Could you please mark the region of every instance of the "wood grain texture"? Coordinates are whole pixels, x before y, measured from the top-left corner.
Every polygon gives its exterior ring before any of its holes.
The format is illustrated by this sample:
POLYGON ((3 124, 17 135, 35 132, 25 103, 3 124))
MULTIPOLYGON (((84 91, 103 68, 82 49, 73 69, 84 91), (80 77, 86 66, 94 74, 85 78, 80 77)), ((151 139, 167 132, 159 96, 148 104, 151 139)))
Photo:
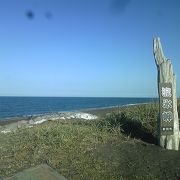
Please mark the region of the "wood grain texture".
MULTIPOLYGON (((158 133, 159 145, 167 149, 175 150, 179 150, 180 141, 179 122, 177 108, 176 86, 176 77, 173 71, 173 68, 170 60, 165 57, 163 52, 160 40, 160 38, 158 37, 153 39, 153 51, 156 64, 158 73, 158 87, 159 97, 161 97, 161 93, 160 84, 165 83, 171 83, 172 85, 172 90, 173 110, 173 116, 174 124, 173 135, 162 135, 161 130, 161 120, 159 115, 158 120, 158 122, 157 120, 158 126, 158 133)), ((159 102, 159 107, 161 107, 161 102, 159 102)))

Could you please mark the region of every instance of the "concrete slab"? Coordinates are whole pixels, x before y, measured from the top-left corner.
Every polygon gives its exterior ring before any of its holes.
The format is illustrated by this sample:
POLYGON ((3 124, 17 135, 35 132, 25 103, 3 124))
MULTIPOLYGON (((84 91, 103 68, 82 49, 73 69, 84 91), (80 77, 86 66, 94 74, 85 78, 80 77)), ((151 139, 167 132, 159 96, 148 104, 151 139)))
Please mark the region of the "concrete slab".
POLYGON ((46 164, 41 164, 41 165, 24 170, 23 171, 18 173, 11 177, 6 178, 3 180, 67 180, 66 178, 62 176, 53 169, 46 164))

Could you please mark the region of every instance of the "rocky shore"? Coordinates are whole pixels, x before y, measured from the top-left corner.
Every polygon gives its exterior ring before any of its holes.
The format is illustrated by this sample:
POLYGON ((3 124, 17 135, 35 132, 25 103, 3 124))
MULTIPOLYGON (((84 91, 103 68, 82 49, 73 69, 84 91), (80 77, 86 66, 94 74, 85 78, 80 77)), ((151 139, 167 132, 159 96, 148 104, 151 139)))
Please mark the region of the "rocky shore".
POLYGON ((0 133, 7 133, 18 129, 22 127, 32 127, 38 124, 44 123, 48 121, 57 121, 74 120, 93 120, 98 118, 98 116, 96 115, 85 112, 60 112, 58 113, 54 113, 39 115, 30 116, 26 117, 8 119, 6 120, 0 121, 0 133))
POLYGON ((113 112, 117 112, 120 111, 121 108, 129 106, 135 106, 138 104, 129 104, 124 106, 118 107, 120 106, 113 107, 89 109, 76 112, 63 112, 49 113, 40 115, 36 115, 21 117, 15 117, 3 119, 0 119, 0 133, 7 133, 18 129, 22 127, 32 127, 38 124, 44 123, 48 121, 58 121, 77 120, 94 120, 100 117, 104 117, 109 114, 113 112))

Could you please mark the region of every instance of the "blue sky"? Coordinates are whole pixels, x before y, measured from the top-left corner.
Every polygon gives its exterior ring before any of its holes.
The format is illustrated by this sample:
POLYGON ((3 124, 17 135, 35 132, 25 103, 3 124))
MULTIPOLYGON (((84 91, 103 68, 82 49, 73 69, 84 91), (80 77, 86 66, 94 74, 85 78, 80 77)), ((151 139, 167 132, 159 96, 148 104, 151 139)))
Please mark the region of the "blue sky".
POLYGON ((75 0, 0 0, 0 96, 63 96, 94 97, 157 97, 157 71, 153 55, 152 48, 153 37, 160 36, 165 56, 171 59, 177 78, 177 95, 180 96, 180 0, 75 0), (33 13, 33 18, 28 18, 26 14, 29 11, 33 13))

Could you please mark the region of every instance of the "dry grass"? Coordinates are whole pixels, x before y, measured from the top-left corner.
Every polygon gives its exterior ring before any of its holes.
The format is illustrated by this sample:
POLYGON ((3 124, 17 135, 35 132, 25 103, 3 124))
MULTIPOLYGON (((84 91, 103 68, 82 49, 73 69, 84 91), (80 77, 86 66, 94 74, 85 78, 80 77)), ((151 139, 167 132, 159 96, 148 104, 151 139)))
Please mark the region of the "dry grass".
POLYGON ((117 134, 112 133, 105 131, 100 131, 93 125, 76 125, 73 123, 64 124, 52 122, 46 124, 27 129, 22 129, 16 132, 7 134, 1 135, 0 154, 0 175, 5 176, 10 175, 22 169, 42 163, 46 163, 67 177, 75 177, 77 176, 83 179, 87 176, 93 177, 97 177, 104 174, 104 170, 98 162, 93 157, 91 153, 95 150, 98 144, 103 144, 109 141, 112 141, 117 138, 117 134))
MULTIPOLYGON (((63 175, 69 179, 127 179, 133 175, 133 179, 162 179, 167 177, 163 174, 167 171, 170 171, 172 180, 177 178, 175 177, 180 177, 178 174, 179 170, 171 165, 166 168, 167 162, 176 161, 176 164, 180 164, 177 157, 180 155, 175 152, 169 153, 169 151, 162 150, 157 146, 148 145, 148 143, 155 143, 156 127, 156 119, 158 112, 157 104, 148 104, 146 105, 132 106, 120 108, 119 110, 109 115, 105 118, 90 122, 81 122, 83 121, 61 123, 57 122, 50 122, 31 128, 18 130, 18 131, 7 134, 1 134, 0 141, 0 177, 3 177, 11 175, 23 169, 43 163, 46 163, 63 175), (163 171, 157 171, 160 163, 163 168, 163 171), (166 161, 163 161, 165 152, 167 154, 166 161), (127 172, 127 167, 131 167, 131 172, 127 172), (142 174, 137 170, 141 168, 142 174), (139 162, 144 163, 142 167, 139 162), (146 167, 151 167, 151 172, 150 170, 146 167), (145 157, 147 153, 149 157, 145 157)), ((178 100, 178 112, 180 109, 180 103, 178 100)))

